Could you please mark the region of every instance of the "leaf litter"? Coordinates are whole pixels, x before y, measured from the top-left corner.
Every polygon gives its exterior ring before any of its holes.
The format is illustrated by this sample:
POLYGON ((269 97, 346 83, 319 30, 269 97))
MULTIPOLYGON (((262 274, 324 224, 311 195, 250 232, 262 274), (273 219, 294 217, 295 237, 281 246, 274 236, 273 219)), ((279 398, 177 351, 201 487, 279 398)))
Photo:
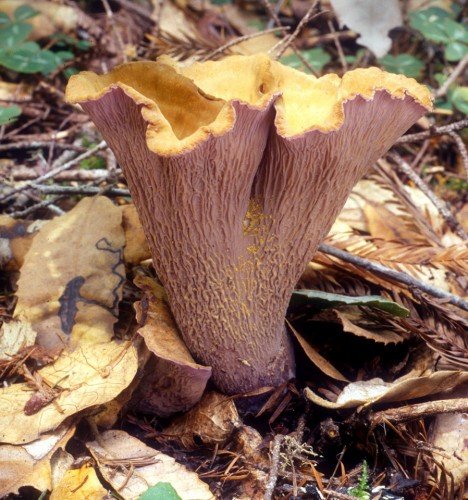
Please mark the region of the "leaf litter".
MULTIPOLYGON (((275 498, 293 495, 305 498, 350 494, 360 481, 363 459, 376 464, 368 479, 388 495, 416 495, 420 498, 453 498, 467 473, 464 463, 464 413, 419 417, 407 423, 380 424, 362 434, 372 412, 398 411, 427 400, 440 409, 447 397, 464 402, 468 346, 465 312, 382 275, 320 251, 297 285, 304 301, 298 310, 293 302, 287 319, 302 353, 297 380, 272 392, 270 387, 250 399, 227 398, 210 390, 210 368, 197 364, 183 344, 148 261, 150 254, 134 206, 129 203, 123 179, 111 155, 99 153, 91 158, 107 168, 94 172, 77 163, 37 191, 23 190, 10 198, 0 219, 0 268, 6 271, 0 304, 0 375, 4 382, 0 392, 0 494, 23 494, 22 486, 51 491, 51 498, 104 498, 110 490, 124 498, 136 498, 161 482, 169 482, 181 498, 263 498, 276 483, 275 498), (104 187, 104 196, 90 197, 104 187)), ((41 17, 32 18, 36 38, 59 30, 76 41, 84 34, 95 46, 64 66, 97 69, 104 59, 109 66, 135 57, 152 58, 165 52, 181 60, 198 60, 233 53, 248 54, 272 49, 282 35, 270 33, 248 38, 269 25, 296 26, 310 7, 293 1, 277 5, 273 16, 261 1, 252 5, 232 3, 154 2, 131 7, 125 2, 112 2, 110 15, 100 2, 92 2, 97 15, 71 2, 61 20, 51 13, 52 2, 41 2, 41 17)), ((367 178, 358 183, 325 242, 458 295, 465 295, 468 248, 426 195, 384 158, 367 178)), ((67 121, 62 128, 64 78, 59 71, 43 79, 5 76, 0 95, 7 103, 19 104, 22 114, 3 129, 0 168, 8 172, 0 196, 87 149, 98 136, 78 109, 67 108, 67 121)), ((339 73, 347 66, 380 64, 369 52, 358 52, 362 42, 378 53, 393 39, 391 55, 406 50, 418 59, 428 50, 433 54, 423 81, 436 88, 433 73, 449 78, 456 65, 435 63, 445 50, 401 29, 389 33, 364 19, 346 22, 362 36, 339 26, 331 11, 311 20, 284 53, 298 60, 297 51, 318 75, 326 67, 339 73)), ((455 205, 460 223, 467 206, 456 186, 463 183, 463 153, 449 135, 432 135, 434 126, 455 122, 457 108, 442 112, 438 101, 435 114, 421 120, 414 131, 428 134, 425 140, 395 146, 440 197, 455 205)), ((436 5, 456 14, 456 2, 408 2, 410 13, 436 5)), ((462 78, 453 80, 445 105, 462 78)))

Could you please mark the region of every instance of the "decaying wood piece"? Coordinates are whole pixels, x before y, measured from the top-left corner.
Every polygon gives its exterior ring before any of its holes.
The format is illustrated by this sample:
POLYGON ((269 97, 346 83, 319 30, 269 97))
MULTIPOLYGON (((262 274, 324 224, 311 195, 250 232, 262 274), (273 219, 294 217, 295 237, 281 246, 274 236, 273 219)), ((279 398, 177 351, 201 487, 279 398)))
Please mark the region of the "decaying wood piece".
POLYGON ((72 78, 66 91, 69 102, 80 103, 93 119, 123 168, 150 245, 155 268, 168 293, 171 307, 185 342, 196 360, 212 367, 214 382, 225 393, 249 392, 263 386, 276 386, 294 375, 293 349, 284 329, 284 316, 294 286, 342 207, 353 186, 367 170, 432 105, 428 90, 413 80, 373 68, 350 71, 342 79, 332 74, 319 79, 293 70, 262 55, 229 57, 224 60, 179 67, 171 59, 122 65, 102 77, 86 71, 72 78))

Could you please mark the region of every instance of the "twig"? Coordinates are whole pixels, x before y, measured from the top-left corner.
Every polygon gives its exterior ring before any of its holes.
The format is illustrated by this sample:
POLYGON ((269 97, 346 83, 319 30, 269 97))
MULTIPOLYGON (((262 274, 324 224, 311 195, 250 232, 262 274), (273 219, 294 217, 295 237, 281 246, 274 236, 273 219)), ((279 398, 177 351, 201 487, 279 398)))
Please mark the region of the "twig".
MULTIPOLYGON (((348 71, 348 66, 344 53, 341 43, 339 39, 340 38, 335 37, 334 39, 334 43, 337 50, 342 67, 344 72, 348 71)), ((331 20, 328 20, 327 22, 329 29, 331 33, 335 33, 336 31, 331 20)))
POLYGON ((412 142, 422 141, 428 138, 435 137, 435 136, 447 134, 451 132, 460 130, 464 128, 468 127, 468 118, 460 121, 452 123, 448 125, 437 127, 432 127, 428 130, 420 133, 410 134, 404 135, 397 140, 396 143, 397 144, 412 142))
POLYGON ((34 187, 44 194, 51 195, 51 194, 66 195, 98 195, 119 196, 130 196, 130 193, 128 189, 115 188, 110 186, 101 188, 96 186, 74 186, 38 185, 34 187))
MULTIPOLYGON (((39 209, 49 207, 49 206, 54 204, 59 198, 60 200, 60 196, 59 196, 50 200, 46 200, 31 206, 26 209, 19 211, 14 212, 8 215, 14 218, 22 218, 39 209)), ((58 214, 56 215, 60 215, 62 214, 58 214)))
POLYGON ((453 70, 450 75, 440 88, 434 94, 436 98, 444 96, 447 92, 449 88, 455 81, 459 75, 461 75, 468 63, 468 55, 465 55, 459 62, 453 70))
POLYGON ((458 149, 460 154, 467 179, 468 179, 468 151, 466 146, 464 142, 458 134, 454 132, 449 132, 448 134, 454 141, 457 146, 458 149))
POLYGON ((468 311, 468 301, 458 296, 436 287, 428 284, 403 272, 396 271, 376 262, 371 261, 355 255, 351 253, 326 244, 321 244, 318 249, 323 253, 328 254, 374 273, 381 275, 388 279, 404 284, 410 288, 418 289, 425 293, 437 298, 445 299, 450 303, 468 311))
POLYGON ((125 8, 128 10, 133 12, 152 24, 156 21, 151 17, 151 13, 145 8, 132 1, 128 0, 115 0, 120 6, 125 8))
POLYGON ((82 152, 88 149, 82 146, 77 146, 72 144, 60 143, 52 141, 22 141, 18 142, 4 144, 0 145, 0 152, 13 150, 28 149, 47 147, 53 146, 62 149, 67 149, 82 152))
POLYGON ((211 59, 217 55, 222 53, 233 46, 243 42, 269 33, 273 33, 279 31, 287 31, 290 29, 287 27, 277 27, 266 30, 238 37, 238 38, 231 40, 222 46, 218 48, 204 57, 199 60, 203 62, 208 60, 211 59))
POLYGON ((277 434, 274 439, 271 454, 271 460, 270 473, 268 478, 265 492, 264 496, 264 500, 271 500, 273 497, 273 493, 277 482, 280 458, 281 443, 283 442, 284 436, 280 434, 277 434))
POLYGON ((459 412, 464 413, 468 412, 468 398, 456 398, 446 400, 432 401, 404 406, 405 407, 384 410, 373 413, 369 417, 372 427, 386 421, 395 422, 405 422, 440 414, 453 413, 459 412))
POLYGON ((161 17, 164 1, 165 0, 157 0, 156 7, 155 6, 153 13, 153 17, 152 15, 155 25, 154 31, 154 35, 157 39, 160 35, 161 30, 160 26, 161 22, 161 17))
MULTIPOLYGON (((268 0, 260 0, 262 4, 266 10, 269 14, 274 23, 279 27, 283 27, 283 26, 277 14, 277 13, 268 0)), ((291 47, 295 54, 304 65, 312 74, 316 75, 316 72, 310 64, 304 57, 300 51, 296 48, 294 43, 292 43, 291 47)), ((280 42, 273 47, 270 51, 274 51, 280 44, 284 42, 284 37, 280 42)))
MULTIPOLYGON (((88 182, 95 181, 104 181, 110 178, 116 178, 119 180, 123 180, 122 172, 119 168, 115 172, 110 172, 106 169, 100 169, 84 170, 81 169, 77 170, 66 171, 58 174, 54 177, 54 181, 63 181, 67 182, 74 181, 88 182)), ((8 174, 3 177, 15 181, 36 180, 40 177, 37 171, 22 165, 18 167, 15 167, 14 171, 8 174)))
POLYGON ((111 25, 111 28, 113 32, 118 44, 120 47, 121 52, 123 56, 124 62, 127 62, 127 57, 125 49, 125 45, 121 36, 120 32, 117 28, 115 24, 113 11, 108 2, 108 0, 100 0, 103 6, 107 17, 111 25))
POLYGON ((462 239, 466 240, 467 236, 465 232, 450 210, 445 202, 437 197, 427 184, 411 167, 404 159, 394 152, 390 152, 386 155, 398 166, 399 170, 409 177, 420 190, 426 195, 446 221, 450 228, 459 235, 462 239))
POLYGON ((275 59, 279 59, 286 50, 296 39, 299 35, 305 25, 314 17, 323 13, 321 11, 314 16, 313 15, 319 0, 315 0, 304 16, 301 20, 292 34, 285 38, 276 46, 271 50, 276 52, 275 59))
POLYGON ((346 494, 337 492, 333 490, 328 489, 324 489, 323 492, 327 494, 327 498, 331 498, 331 500, 335 499, 340 500, 356 500, 356 497, 346 494))
POLYGON ((9 199, 14 195, 27 189, 33 188, 44 181, 55 176, 59 173, 69 169, 78 163, 87 158, 93 155, 107 146, 105 141, 101 141, 98 145, 82 154, 78 156, 66 163, 56 168, 51 170, 45 174, 37 178, 36 180, 28 182, 18 187, 13 189, 8 193, 0 197, 0 202, 3 202, 9 199))

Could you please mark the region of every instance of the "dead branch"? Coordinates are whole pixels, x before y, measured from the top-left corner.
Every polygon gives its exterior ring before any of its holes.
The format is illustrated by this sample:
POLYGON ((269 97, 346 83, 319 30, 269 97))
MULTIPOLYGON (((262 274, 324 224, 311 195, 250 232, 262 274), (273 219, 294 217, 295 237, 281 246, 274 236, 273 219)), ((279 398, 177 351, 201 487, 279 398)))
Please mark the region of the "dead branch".
POLYGON ((412 134, 408 134, 404 135, 397 140, 396 144, 421 141, 437 136, 447 134, 451 132, 461 130, 464 128, 468 127, 468 119, 464 119, 457 122, 454 122, 448 125, 437 127, 432 127, 428 130, 423 132, 412 134))

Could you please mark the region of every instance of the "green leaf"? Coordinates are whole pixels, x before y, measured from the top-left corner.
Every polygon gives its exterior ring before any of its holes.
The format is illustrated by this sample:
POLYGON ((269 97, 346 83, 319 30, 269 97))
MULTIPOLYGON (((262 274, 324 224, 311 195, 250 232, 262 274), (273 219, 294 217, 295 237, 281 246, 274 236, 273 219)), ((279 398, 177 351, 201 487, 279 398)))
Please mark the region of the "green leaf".
POLYGON ((448 97, 450 101, 453 105, 456 108, 465 115, 468 114, 468 86, 459 86, 461 87, 456 87, 448 92, 448 97))
POLYGON ((23 21, 30 18, 34 17, 40 13, 28 5, 21 5, 16 9, 14 13, 14 17, 15 21, 23 21))
POLYGON ((9 17, 6 13, 2 12, 0 12, 0 28, 4 28, 7 25, 11 24, 11 21, 9 17))
POLYGON ((8 124, 12 122, 20 115, 22 111, 20 107, 15 105, 11 106, 5 107, 4 106, 0 106, 0 126, 3 125, 8 124))
POLYGON ((418 58, 408 54, 401 54, 394 56, 387 54, 379 60, 381 64, 387 71, 395 73, 403 74, 408 77, 419 78, 424 68, 424 63, 418 58))
POLYGON ((63 73, 64 75, 67 79, 74 75, 78 73, 80 71, 75 67, 69 67, 65 69, 64 69, 63 73))
POLYGON ((54 53, 48 50, 32 51, 27 46, 26 50, 21 47, 15 51, 6 51, 0 52, 0 65, 7 67, 9 69, 22 73, 34 73, 41 72, 45 74, 49 73, 55 69, 58 65, 56 57, 54 53))
POLYGON ((144 493, 139 497, 139 500, 181 500, 181 498, 171 484, 163 482, 158 482, 155 486, 151 487, 144 493))
POLYGON ((443 19, 443 28, 450 39, 454 41, 458 41, 468 43, 468 31, 464 25, 455 21, 451 19, 443 19))
POLYGON ((342 306, 366 306, 371 307, 385 311, 399 317, 407 317, 409 314, 409 310, 397 303, 379 296, 362 296, 354 297, 343 295, 324 292, 316 290, 294 290, 290 304, 291 308, 301 307, 306 305, 318 310, 342 306))
POLYGON ((461 42, 454 41, 446 45, 444 53, 446 60, 453 62, 461 60, 468 52, 468 46, 461 42))
POLYGON ((451 13, 440 8, 432 7, 425 10, 412 12, 409 14, 410 24, 411 27, 421 32, 426 39, 439 43, 449 43, 450 38, 444 28, 443 25, 445 19, 451 19, 451 13))
POLYGON ((26 40, 32 30, 32 25, 23 23, 13 23, 9 25, 0 29, 0 47, 3 49, 10 48, 14 48, 25 40, 26 40))
MULTIPOLYGON (((313 49, 301 51, 301 54, 304 58, 310 65, 315 71, 320 72, 326 64, 331 61, 331 56, 324 49, 320 48, 313 48, 313 49)), ((302 70, 306 69, 302 62, 296 54, 292 54, 281 58, 282 63, 294 68, 302 70)))

